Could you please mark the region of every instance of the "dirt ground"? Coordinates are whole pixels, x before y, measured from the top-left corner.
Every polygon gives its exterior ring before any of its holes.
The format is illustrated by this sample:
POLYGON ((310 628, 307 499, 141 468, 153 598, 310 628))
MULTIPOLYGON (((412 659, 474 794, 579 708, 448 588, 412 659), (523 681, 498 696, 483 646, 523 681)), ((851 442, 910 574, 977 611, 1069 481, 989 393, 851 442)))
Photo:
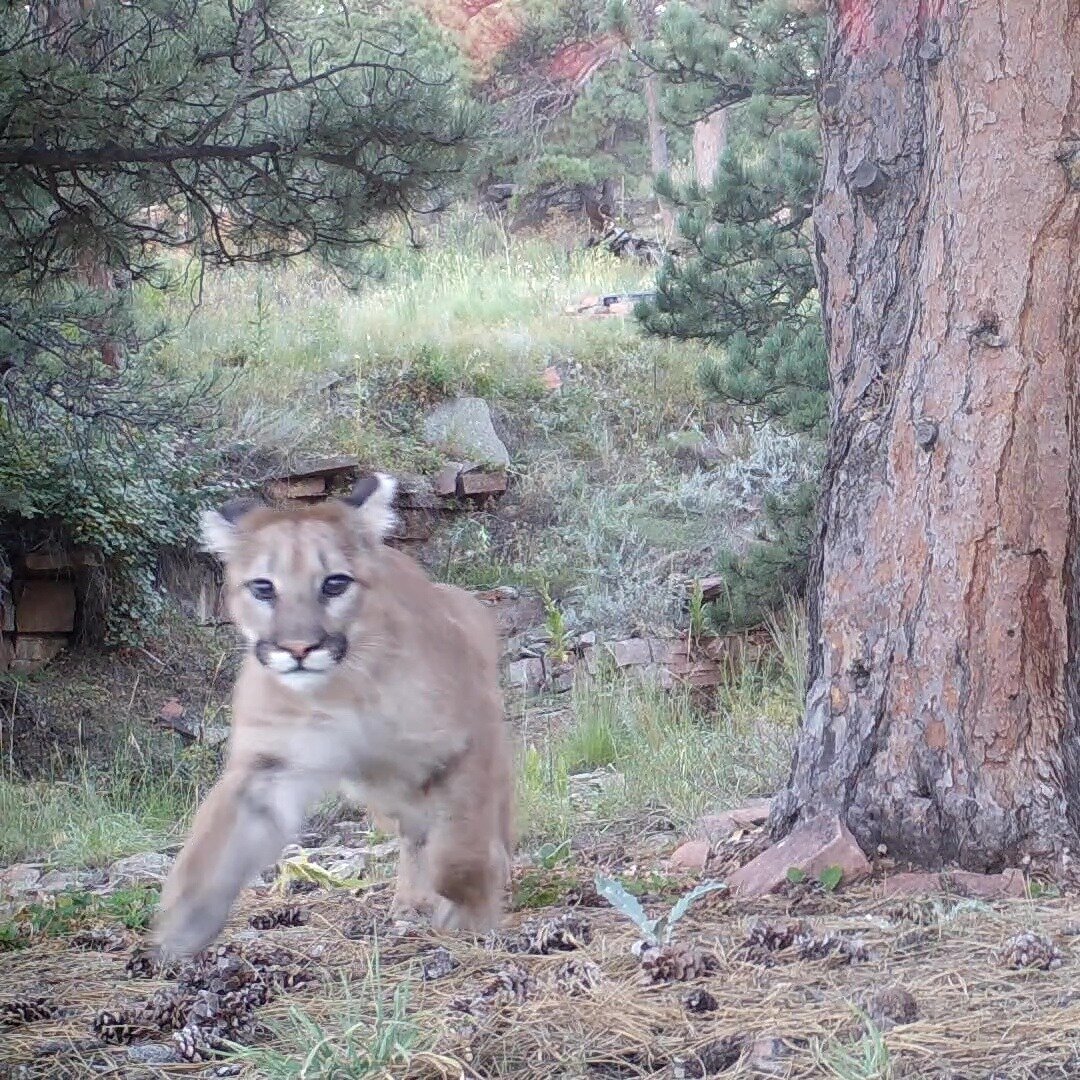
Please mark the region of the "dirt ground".
MULTIPOLYGON (((317 887, 282 895, 271 886, 246 892, 220 942, 196 971, 163 972, 144 956, 145 932, 85 926, 0 954, 0 1076, 35 1078, 108 1076, 509 1077, 836 1077, 844 1080, 914 1076, 958 1080, 1080 1076, 1080 927, 1074 896, 1051 896, 990 904, 954 896, 884 900, 880 883, 830 893, 804 884, 766 900, 740 901, 718 892, 700 900, 675 928, 674 945, 661 955, 634 948, 641 935, 632 923, 595 893, 593 855, 578 853, 574 866, 518 868, 513 909, 505 929, 483 940, 436 936, 422 927, 391 922, 389 883, 358 891, 317 887), (198 1032, 233 1023, 229 1036, 256 1048, 222 1058, 198 1032)), ((637 881, 650 916, 664 911, 695 882, 605 854, 602 869, 637 881)), ((743 843, 733 862, 748 856, 754 845, 743 843)))

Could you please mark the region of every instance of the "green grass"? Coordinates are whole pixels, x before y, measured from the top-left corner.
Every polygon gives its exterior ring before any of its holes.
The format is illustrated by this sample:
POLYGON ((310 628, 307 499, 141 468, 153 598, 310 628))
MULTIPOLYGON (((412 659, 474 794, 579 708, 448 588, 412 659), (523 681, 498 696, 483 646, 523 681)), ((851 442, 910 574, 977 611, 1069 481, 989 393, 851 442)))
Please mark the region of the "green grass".
MULTIPOLYGON (((776 789, 789 765, 793 737, 801 707, 797 667, 803 655, 796 650, 790 656, 745 667, 706 704, 687 691, 658 689, 618 675, 578 682, 573 693, 571 723, 551 733, 526 728, 519 760, 519 822, 525 846, 564 840, 580 828, 623 824, 634 829, 645 817, 658 827, 684 828, 704 812, 722 809, 776 789), (576 784, 574 775, 607 769, 596 789, 576 784)), ((797 640, 799 631, 785 631, 797 640)))
POLYGON ((0 777, 0 864, 29 860, 42 861, 58 867, 101 866, 126 855, 163 848, 180 840, 194 809, 210 781, 216 762, 202 758, 198 747, 168 760, 146 760, 129 748, 118 753, 110 769, 94 768, 87 764, 64 779, 30 782, 8 776, 0 777))
POLYGON ((274 1047, 237 1047, 233 1059, 251 1067, 253 1074, 268 1080, 364 1080, 369 1077, 402 1076, 419 1057, 433 1064, 439 1063, 430 1048, 437 1039, 408 1015, 410 983, 402 980, 390 993, 384 985, 379 966, 378 949, 372 952, 367 974, 357 987, 343 980, 335 993, 320 995, 318 1015, 293 1006, 284 1020, 266 1022, 274 1047))
POLYGON ((44 937, 66 936, 83 927, 119 925, 133 930, 141 930, 149 927, 159 896, 158 890, 145 886, 117 890, 105 897, 77 891, 58 894, 45 902, 30 904, 18 909, 14 918, 0 924, 0 952, 27 947, 44 937))

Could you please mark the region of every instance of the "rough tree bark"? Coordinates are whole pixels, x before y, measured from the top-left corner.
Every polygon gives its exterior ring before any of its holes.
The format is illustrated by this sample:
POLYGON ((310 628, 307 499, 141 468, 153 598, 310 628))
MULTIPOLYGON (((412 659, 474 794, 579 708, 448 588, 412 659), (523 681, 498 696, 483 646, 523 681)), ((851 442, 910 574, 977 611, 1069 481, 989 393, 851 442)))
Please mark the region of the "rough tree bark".
POLYGON ((728 120, 727 109, 719 109, 693 124, 692 147, 695 181, 699 187, 706 189, 711 186, 721 157, 727 145, 728 120))
POLYGON ((1080 7, 1075 0, 832 0, 820 99, 826 164, 814 223, 832 383, 832 414, 810 616, 811 656, 805 719, 786 794, 777 801, 772 824, 778 833, 819 811, 836 810, 868 853, 884 843, 892 856, 932 868, 951 864, 986 871, 1063 854, 1080 829, 1080 107, 1080 7))

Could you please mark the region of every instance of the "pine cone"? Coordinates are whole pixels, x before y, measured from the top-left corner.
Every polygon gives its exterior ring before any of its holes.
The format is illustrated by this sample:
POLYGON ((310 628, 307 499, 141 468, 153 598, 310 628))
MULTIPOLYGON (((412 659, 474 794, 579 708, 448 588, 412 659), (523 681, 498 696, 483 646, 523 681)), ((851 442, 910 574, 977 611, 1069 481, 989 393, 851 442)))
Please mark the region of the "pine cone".
POLYGON ((502 942, 503 947, 510 952, 539 955, 547 955, 553 952, 577 950, 588 945, 592 937, 591 927, 588 921, 575 913, 568 913, 558 917, 525 927, 518 935, 502 942))
POLYGON ((53 1019, 60 1015, 62 1010, 56 1003, 45 997, 29 997, 0 1002, 0 1023, 12 1025, 28 1024, 53 1019))
POLYGON ((568 994, 577 995, 593 991, 602 981, 603 975, 600 966, 587 958, 579 958, 575 957, 563 962, 553 975, 553 984, 568 994))
POLYGON ((832 967, 858 962, 866 962, 870 957, 869 951, 859 939, 846 936, 842 934, 827 934, 821 937, 809 936, 797 938, 798 955, 801 960, 814 960, 827 959, 832 967))
POLYGON ((294 905, 254 914, 249 921, 249 925, 256 930, 264 931, 277 928, 301 926, 307 922, 308 916, 304 909, 294 905))
POLYGON ((76 934, 70 939, 70 943, 73 947, 86 950, 110 953, 123 952, 127 946, 126 936, 117 929, 105 929, 90 929, 76 934))
POLYGON ((715 971, 719 965, 716 956, 689 944, 670 944, 660 948, 647 951, 643 954, 641 962, 642 968, 649 981, 653 983, 664 983, 676 981, 686 981, 707 975, 715 971))
POLYGON ((918 1008, 914 996, 903 987, 895 986, 882 989, 873 994, 867 1005, 867 1012, 879 1032, 889 1031, 894 1027, 915 1022, 918 1018, 918 1008))
POLYGON ((672 1060, 672 1069, 674 1080, 688 1080, 716 1075, 726 1071, 738 1063, 747 1044, 746 1037, 739 1035, 731 1035, 709 1042, 692 1053, 681 1055, 672 1060))
POLYGON ((178 1054, 184 1062, 202 1062, 210 1060, 216 1056, 215 1052, 223 1046, 222 1040, 215 1035, 197 1026, 188 1025, 175 1032, 172 1037, 178 1054))
POLYGON ((188 1016, 195 999, 194 994, 185 988, 169 986, 158 991, 143 1005, 142 1015, 146 1022, 155 1024, 161 1031, 172 1031, 183 1027, 188 1021, 188 1016))
POLYGON ((431 981, 446 977, 459 967, 459 962, 444 946, 439 946, 425 957, 422 964, 422 975, 425 981, 431 981))
POLYGON ((150 1038, 156 1033, 143 1017, 140 1010, 129 1008, 122 1008, 118 1010, 101 1010, 95 1016, 92 1022, 92 1030, 103 1041, 120 1045, 129 1043, 137 1039, 150 1038))
POLYGON ((125 967, 128 977, 138 979, 160 979, 176 977, 180 969, 179 964, 163 962, 156 950, 143 947, 134 949, 125 967))
POLYGON ((1053 970, 1061 966, 1064 958, 1061 952, 1047 936, 1028 931, 1015 935, 1006 941, 999 952, 999 961, 1005 967, 1016 970, 1025 969, 1053 970))
POLYGON ((685 997, 684 1004, 687 1011, 695 1013, 706 1013, 716 1011, 718 1007, 718 1002, 714 995, 702 988, 697 988, 685 997))
POLYGON ((783 925, 778 925, 763 921, 758 922, 751 926, 740 948, 744 956, 751 961, 769 966, 773 963, 770 955, 791 948, 799 937, 806 937, 811 934, 805 921, 799 920, 783 925))

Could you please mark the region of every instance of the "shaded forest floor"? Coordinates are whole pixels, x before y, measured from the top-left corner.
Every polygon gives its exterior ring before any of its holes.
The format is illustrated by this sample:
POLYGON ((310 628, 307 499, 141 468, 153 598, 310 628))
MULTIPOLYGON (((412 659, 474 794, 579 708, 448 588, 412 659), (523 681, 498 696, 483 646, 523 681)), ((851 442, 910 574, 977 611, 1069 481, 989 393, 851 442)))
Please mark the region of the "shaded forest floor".
MULTIPOLYGON (((1080 1076, 1080 997, 1073 988, 1078 953, 1070 899, 1047 896, 993 905, 957 897, 885 901, 879 884, 829 893, 805 883, 769 900, 737 901, 717 892, 694 904, 663 957, 635 955, 636 927, 595 894, 594 873, 616 875, 658 916, 696 883, 669 870, 667 858, 698 817, 774 791, 783 782, 801 705, 805 643, 797 609, 772 627, 775 649, 759 663, 737 671, 708 700, 605 677, 548 700, 507 698, 517 748, 521 844, 507 929, 485 941, 438 937, 388 918, 393 853, 361 827, 366 889, 267 884, 244 895, 219 946, 198 965, 170 973, 155 969, 143 952, 157 894, 152 884, 0 897, 0 1080, 10 1077, 483 1077, 921 1077, 969 1079, 1080 1076)), ((162 346, 161 364, 219 376, 221 428, 255 459, 351 452, 365 465, 430 475, 442 462, 422 436, 425 411, 459 393, 483 396, 511 455, 510 489, 495 508, 465 516, 435 539, 427 561, 435 575, 468 587, 511 585, 548 596, 566 634, 694 633, 687 586, 714 571, 718 553, 760 539, 765 498, 790 491, 816 471, 812 447, 707 399, 700 378, 707 348, 643 338, 632 319, 579 319, 564 312, 584 295, 650 288, 652 269, 536 239, 519 244, 485 224, 460 220, 423 256, 391 252, 376 284, 352 295, 310 267, 219 274, 202 283, 203 306, 194 314, 154 294, 142 298, 144 317, 180 327, 162 346)), ((123 856, 175 851, 192 811, 220 769, 220 748, 184 743, 154 720, 172 699, 204 727, 226 726, 237 650, 228 630, 195 628, 175 612, 137 649, 103 655, 73 653, 41 673, 0 683, 0 866, 34 860, 84 889, 123 856)), ((719 880, 762 847, 764 834, 748 832, 715 853, 708 875, 719 880)), ((304 844, 325 844, 335 821, 330 807, 304 844)))
MULTIPOLYGON (((662 859, 601 845, 553 868, 523 864, 516 872, 514 910, 504 930, 483 940, 437 937, 421 927, 390 921, 388 882, 361 891, 293 885, 248 890, 201 974, 156 972, 139 951, 145 935, 90 913, 3 956, 0 995, 7 1026, 0 1037, 3 1076, 494 1077, 833 1077, 849 1080, 895 1077, 1002 1078, 1075 1076, 1080 1068, 1080 997, 1075 988, 1080 929, 1070 899, 1049 897, 991 904, 955 897, 883 900, 880 883, 830 894, 803 884, 766 900, 740 901, 719 892, 701 899, 678 925, 667 963, 635 956, 636 928, 596 894, 591 881, 596 868, 624 879, 654 916, 693 884, 664 870, 662 859), (177 1054, 200 1054, 182 1018, 239 1018, 242 1048, 203 1049, 208 1060, 181 1063, 177 1054), (245 986, 259 1004, 245 1011, 235 1000, 245 986), (148 1001, 160 1003, 153 1021, 140 1011, 148 1001)), ((750 834, 718 852, 720 872, 752 855, 764 838, 750 834)))

